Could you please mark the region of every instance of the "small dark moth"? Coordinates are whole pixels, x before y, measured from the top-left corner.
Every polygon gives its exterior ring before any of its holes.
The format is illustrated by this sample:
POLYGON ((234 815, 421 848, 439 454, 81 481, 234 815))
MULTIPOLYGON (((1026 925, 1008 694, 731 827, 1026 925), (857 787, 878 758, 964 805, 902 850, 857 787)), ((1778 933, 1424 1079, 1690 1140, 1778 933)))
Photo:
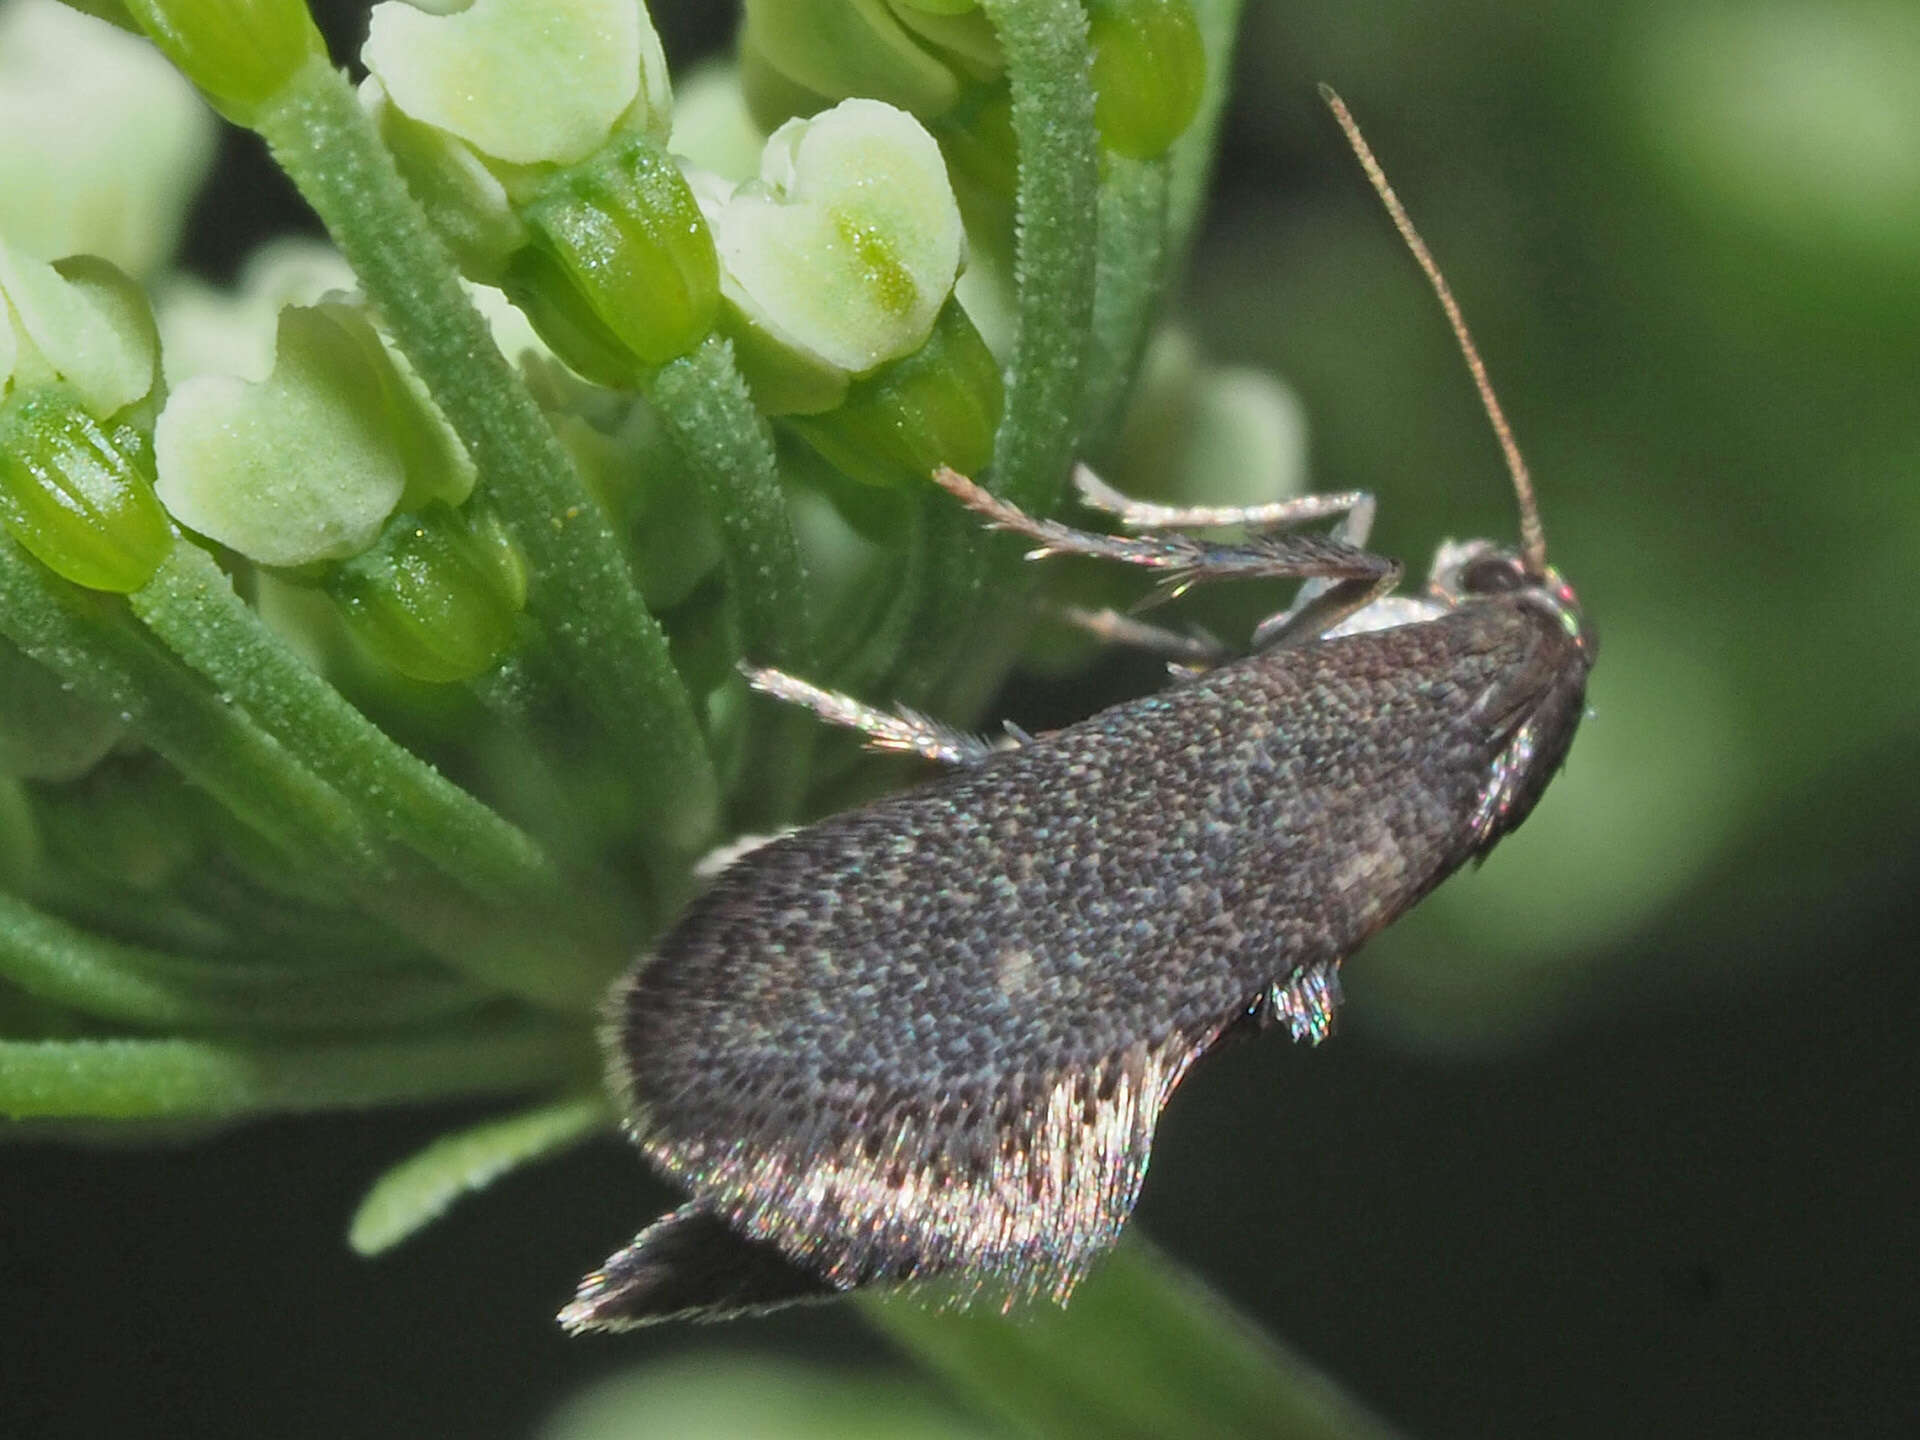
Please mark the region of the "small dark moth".
POLYGON ((955 1293, 1064 1298, 1117 1236, 1137 1200, 1159 1111, 1191 1066, 1230 1034, 1278 1026, 1317 1042, 1332 1026, 1341 960, 1524 819, 1563 760, 1582 712, 1596 642, 1572 591, 1549 566, 1528 477, 1451 294, 1341 103, 1328 101, 1448 314, 1514 475, 1523 541, 1516 551, 1482 541, 1442 546, 1424 596, 1392 597, 1400 565, 1365 551, 1370 495, 1309 496, 1249 510, 1174 509, 1131 503, 1082 473, 1082 499, 1114 513, 1133 537, 1086 533, 1027 516, 950 471, 938 481, 991 524, 1036 540, 1037 552, 1098 555, 1162 570, 1173 588, 1230 575, 1304 579, 1295 605, 1258 627, 1251 654, 1237 660, 1124 615, 1084 617, 1113 638, 1159 647, 1184 662, 1181 683, 1058 732, 996 748, 903 710, 887 714, 773 671, 749 672, 758 688, 951 768, 933 783, 762 844, 731 863, 614 995, 608 1043, 632 1138, 690 1198, 589 1274, 560 1322, 574 1332, 744 1313, 866 1286, 944 1279, 955 1293), (1181 531, 1243 525, 1254 538, 1215 545, 1181 531), (1282 526, 1340 515, 1331 536, 1278 534, 1282 526))

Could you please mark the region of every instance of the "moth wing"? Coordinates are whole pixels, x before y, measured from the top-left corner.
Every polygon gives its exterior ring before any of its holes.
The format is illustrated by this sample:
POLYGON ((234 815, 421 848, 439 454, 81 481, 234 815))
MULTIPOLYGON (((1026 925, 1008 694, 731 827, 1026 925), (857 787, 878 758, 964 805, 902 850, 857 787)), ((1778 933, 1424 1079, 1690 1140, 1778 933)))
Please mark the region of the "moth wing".
POLYGON ((756 1090, 717 1112, 710 1098, 687 1107, 659 1098, 636 1106, 633 1135, 659 1166, 692 1193, 694 1203, 655 1225, 609 1262, 609 1271, 643 1276, 644 1287, 626 1286, 620 1303, 654 1306, 649 1318, 756 1310, 869 1285, 945 1279, 960 1299, 988 1291, 1012 1301, 1043 1296, 1062 1302, 1095 1261, 1114 1244, 1140 1195, 1160 1110, 1194 1062, 1232 1029, 1286 1022, 1296 1035, 1317 1039, 1327 1031, 1336 988, 1330 966, 1277 986, 1212 1023, 1047 1074, 1012 1077, 990 1087, 962 1088, 932 1103, 845 1089, 824 1106, 811 1096, 805 1111, 782 1111, 777 1096, 756 1090))

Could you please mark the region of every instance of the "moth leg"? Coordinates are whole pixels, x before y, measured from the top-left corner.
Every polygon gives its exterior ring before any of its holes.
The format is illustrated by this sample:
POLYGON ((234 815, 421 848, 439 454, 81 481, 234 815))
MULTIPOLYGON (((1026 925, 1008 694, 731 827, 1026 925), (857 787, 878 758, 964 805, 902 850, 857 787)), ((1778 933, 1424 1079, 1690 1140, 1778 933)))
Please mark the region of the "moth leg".
POLYGON ((1164 657, 1184 667, 1212 668, 1230 658, 1232 652, 1210 635, 1178 631, 1155 625, 1111 608, 1093 610, 1063 604, 1052 612, 1061 620, 1106 642, 1144 650, 1164 657))
POLYGON ((1016 532, 1038 543, 1030 558, 1059 554, 1084 554, 1166 572, 1163 599, 1180 593, 1198 581, 1231 578, 1323 578, 1357 582, 1364 594, 1386 593, 1400 578, 1399 562, 1375 555, 1335 537, 1296 535, 1256 537, 1237 544, 1213 544, 1171 530, 1127 537, 1077 530, 1053 521, 1036 519, 948 468, 935 471, 934 480, 996 527, 1016 532))
MULTIPOLYGON (((1252 648, 1259 651, 1316 639, 1389 594, 1398 580, 1397 573, 1392 583, 1370 587, 1351 581, 1312 578, 1302 585, 1291 607, 1262 621, 1253 633, 1252 648)), ((1359 491, 1359 500, 1344 516, 1333 532, 1333 539, 1359 550, 1366 544, 1375 515, 1375 499, 1359 491)))
POLYGON ((1310 965, 1285 979, 1272 982, 1254 1004, 1255 1023, 1262 1030, 1284 1022, 1292 1039, 1317 1045, 1331 1033, 1342 995, 1337 964, 1310 965))
POLYGON ((1285 528, 1326 518, 1366 513, 1354 534, 1340 532, 1340 537, 1357 548, 1364 546, 1375 503, 1370 493, 1358 491, 1301 495, 1254 506, 1173 506, 1133 499, 1110 486, 1086 465, 1076 465, 1072 480, 1083 504, 1112 515, 1129 530, 1174 530, 1241 527, 1257 532, 1285 528))
POLYGON ((977 766, 996 753, 997 747, 987 739, 952 728, 903 706, 891 711, 877 709, 839 692, 824 689, 781 671, 743 664, 739 667, 753 688, 782 701, 802 705, 827 722, 861 732, 870 750, 915 754, 933 762, 960 767, 977 766))

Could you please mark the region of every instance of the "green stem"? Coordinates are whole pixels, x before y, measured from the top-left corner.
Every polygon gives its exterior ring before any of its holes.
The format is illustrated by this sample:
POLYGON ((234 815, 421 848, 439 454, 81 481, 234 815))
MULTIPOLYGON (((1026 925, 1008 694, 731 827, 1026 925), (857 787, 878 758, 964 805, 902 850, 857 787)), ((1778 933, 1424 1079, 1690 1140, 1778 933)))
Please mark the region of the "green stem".
POLYGON ((224 1119, 252 1115, 352 1108, 511 1093, 578 1083, 591 1074, 594 1063, 580 1028, 521 1023, 463 1027, 404 1039, 302 1045, 237 1043, 178 1039, 0 1041, 0 1115, 16 1119, 224 1119))
POLYGON ((1018 158, 1016 205, 1016 329, 992 471, 994 491, 1034 514, 1050 514, 1074 454, 1086 343, 1094 307, 1097 243, 1088 217, 1096 212, 1098 153, 1086 18, 1081 0, 983 0, 982 8, 994 26, 1006 57, 1018 158))
POLYGON ((721 536, 732 604, 737 607, 745 652, 757 662, 804 672, 812 658, 804 569, 776 464, 771 432, 752 401, 725 339, 714 335, 690 353, 662 366, 651 382, 648 395, 671 432, 721 536))
MULTIPOLYGON (((816 673, 804 568, 776 461, 771 431, 753 403, 726 339, 714 335, 693 351, 663 366, 652 379, 648 396, 671 433, 721 537, 728 593, 746 658, 803 675, 816 673)), ((772 765, 768 789, 749 817, 753 824, 779 824, 792 820, 804 793, 806 761, 815 727, 809 716, 788 712, 772 722, 758 752, 772 765)))
POLYGON ((242 710, 227 705, 123 619, 110 602, 57 580, 9 539, 0 536, 0 628, 25 653, 49 667, 79 693, 122 715, 130 726, 185 775, 288 852, 380 882, 389 875, 376 843, 339 793, 304 769, 242 710))
POLYGON ((531 575, 529 602, 565 672, 595 717, 627 748, 664 841, 681 848, 696 848, 711 831, 717 811, 718 786, 690 700, 670 662, 664 635, 642 601, 615 536, 530 395, 501 355, 458 281, 451 259, 409 192, 344 77, 322 60, 296 71, 283 94, 261 110, 256 127, 344 252, 396 341, 461 438, 480 473, 480 484, 523 550, 531 575))
POLYGON ((349 884, 345 896, 362 911, 381 920, 461 972, 489 986, 546 1008, 577 1016, 590 1014, 625 959, 612 920, 589 896, 580 896, 564 914, 556 906, 499 906, 477 903, 471 896, 437 883, 438 876, 407 864, 403 856, 392 881, 382 885, 349 884))
POLYGON ((908 1299, 867 1301, 868 1318, 985 1411, 1005 1421, 1014 1433, 1057 1440, 1150 1440, 1175 1434, 1186 1440, 1384 1440, 1397 1433, 1305 1360, 1264 1335, 1225 1300, 1135 1235, 1082 1284, 1065 1310, 1037 1305, 1013 1320, 983 1308, 960 1312, 931 1310, 908 1299))
POLYGON ((232 1028, 306 1032, 409 1026, 474 1008, 486 997, 469 984, 425 971, 370 970, 353 975, 286 964, 223 963, 181 957, 111 941, 77 928, 11 896, 0 894, 0 974, 29 993, 93 1017, 144 1027, 190 1030, 232 1028))
POLYGON ((1143 161, 1109 153, 1105 158, 1098 207, 1098 275, 1086 385, 1082 400, 1080 433, 1090 447, 1111 438, 1146 346, 1166 279, 1169 162, 1163 157, 1143 161))
MULTIPOLYGON (((1088 217, 1096 212, 1100 169, 1086 15, 1080 0, 981 0, 1006 57, 1018 158, 1015 216, 1015 333, 988 485, 1030 513, 1051 514, 1075 453, 1087 344, 1093 317, 1098 245, 1088 217)), ((956 648, 977 617, 990 567, 977 525, 945 504, 932 520, 928 589, 915 624, 916 652, 893 678, 892 695, 919 703, 948 688, 972 689, 969 683, 952 684, 956 648)), ((994 662, 995 656, 981 652, 970 668, 994 662)))
POLYGON ((155 751, 285 851, 325 873, 335 869, 349 897, 464 973, 544 1005, 575 1012, 589 1008, 611 969, 607 950, 548 913, 516 911, 478 903, 431 872, 420 872, 378 841, 339 792, 309 771, 241 707, 229 705, 125 619, 118 606, 51 576, 9 539, 0 536, 0 632, 91 699, 122 714, 155 751))
POLYGON ((544 854, 531 839, 382 732, 275 635, 239 597, 214 561, 193 544, 178 543, 146 586, 128 597, 133 612, 181 657, 248 712, 291 753, 357 805, 361 816, 396 840, 411 846, 477 895, 551 895, 558 881, 544 854))

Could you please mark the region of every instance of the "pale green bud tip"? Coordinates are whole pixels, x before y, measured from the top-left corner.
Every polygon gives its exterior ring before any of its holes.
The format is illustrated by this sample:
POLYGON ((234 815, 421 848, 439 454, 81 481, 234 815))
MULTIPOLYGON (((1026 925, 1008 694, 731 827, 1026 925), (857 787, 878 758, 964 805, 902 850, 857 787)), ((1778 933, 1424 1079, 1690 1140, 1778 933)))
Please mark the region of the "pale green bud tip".
POLYGON ((159 496, 180 523, 266 566, 293 567, 350 556, 368 547, 403 497, 464 496, 472 481, 471 466, 407 375, 398 369, 363 315, 338 303, 281 312, 273 372, 259 383, 209 374, 188 379, 173 391, 155 429, 159 496))
POLYGON ((107 428, 89 414, 80 395, 68 386, 56 385, 14 392, 0 409, 0 523, 30 553, 57 574, 87 588, 118 593, 134 591, 151 577, 173 542, 173 532, 156 499, 138 435, 126 426, 107 428))
POLYGON ((636 129, 664 138, 670 121, 671 95, 663 51, 641 0, 478 0, 452 13, 428 13, 424 7, 392 0, 374 7, 362 59, 398 108, 412 119, 455 136, 485 156, 514 165, 579 162, 602 145, 619 129, 636 129))
POLYGON ((768 139, 759 180, 741 186, 709 214, 722 263, 724 292, 750 326, 781 346, 855 376, 916 350, 925 342, 957 276, 964 250, 964 230, 938 146, 914 117, 879 100, 849 100, 810 120, 789 122, 768 139))
POLYGON ((431 683, 450 683, 470 678, 492 666, 513 644, 516 618, 526 600, 526 576, 523 562, 500 524, 487 512, 471 513, 436 504, 394 518, 372 548, 330 573, 324 585, 354 635, 376 659, 407 677, 431 683))
POLYGON ((0 391, 61 381, 73 387, 93 415, 104 418, 151 392, 156 379, 157 339, 150 313, 139 288, 107 262, 91 257, 74 257, 50 265, 0 242, 0 391))
POLYGON ((251 124, 262 106, 280 94, 294 74, 311 60, 325 60, 327 51, 302 0, 126 0, 126 9, 139 26, 224 115, 241 124, 251 124))
POLYGON ((1185 130, 1197 112, 1205 82, 1206 58, 1191 0, 1090 0, 1090 39, 1094 52, 1092 80, 1096 93, 1095 117, 1103 142, 1116 153, 1148 159, 1165 151, 1185 130))

